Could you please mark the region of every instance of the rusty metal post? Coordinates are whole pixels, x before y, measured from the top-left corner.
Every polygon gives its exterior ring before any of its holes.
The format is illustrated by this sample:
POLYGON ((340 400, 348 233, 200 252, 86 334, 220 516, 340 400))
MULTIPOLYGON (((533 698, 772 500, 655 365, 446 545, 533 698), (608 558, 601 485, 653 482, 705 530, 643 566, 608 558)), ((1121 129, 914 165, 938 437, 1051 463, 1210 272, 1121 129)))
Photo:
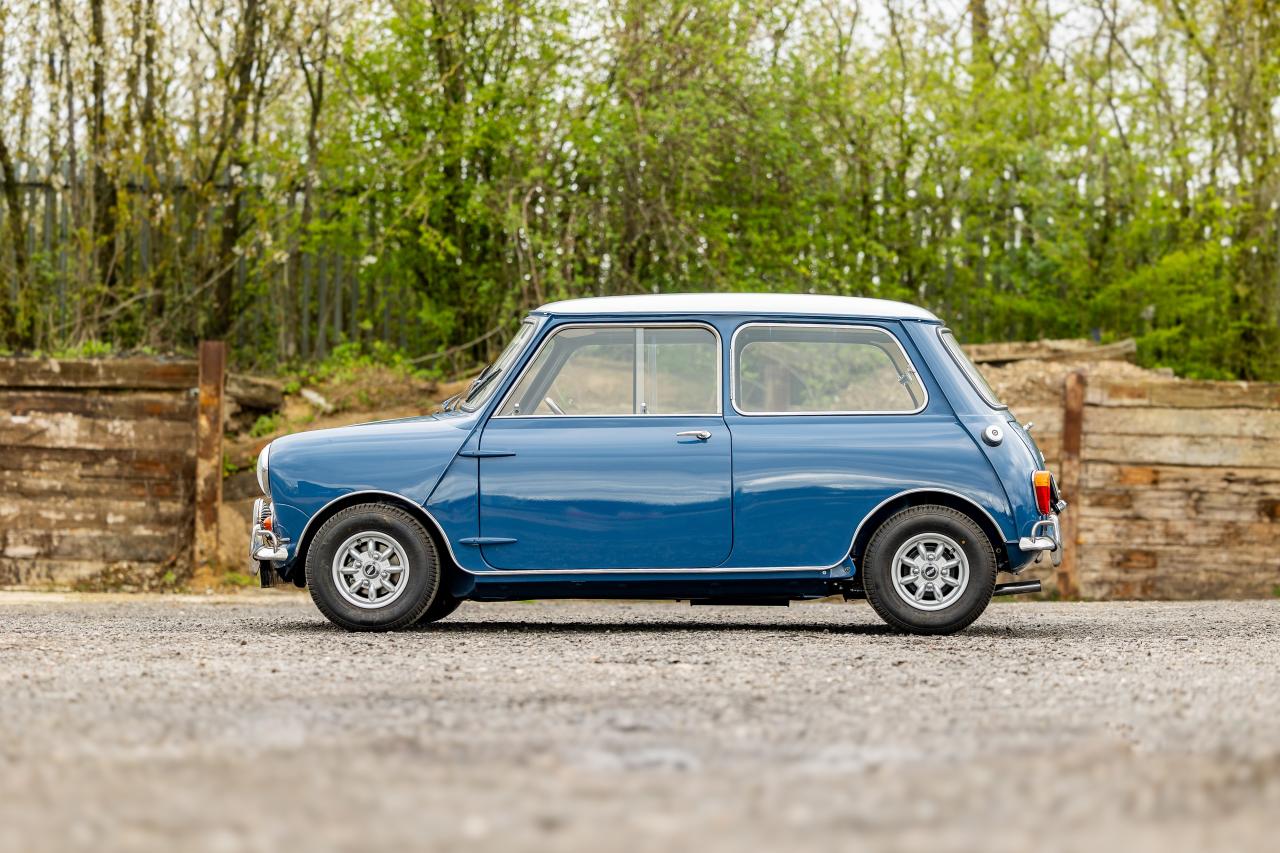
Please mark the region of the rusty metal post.
POLYGON ((1057 570, 1056 576, 1059 593, 1063 599, 1077 599, 1080 595, 1078 547, 1078 520, 1082 511, 1081 478, 1081 464, 1086 377, 1083 371, 1074 371, 1065 376, 1063 397, 1064 407, 1061 465, 1061 492, 1070 505, 1061 518, 1061 532, 1064 548, 1063 559, 1057 570))
POLYGON ((211 578, 218 548, 218 519, 222 493, 224 399, 226 378, 226 344, 221 341, 202 341, 199 346, 198 369, 198 401, 196 431, 196 452, 194 566, 195 578, 211 578))

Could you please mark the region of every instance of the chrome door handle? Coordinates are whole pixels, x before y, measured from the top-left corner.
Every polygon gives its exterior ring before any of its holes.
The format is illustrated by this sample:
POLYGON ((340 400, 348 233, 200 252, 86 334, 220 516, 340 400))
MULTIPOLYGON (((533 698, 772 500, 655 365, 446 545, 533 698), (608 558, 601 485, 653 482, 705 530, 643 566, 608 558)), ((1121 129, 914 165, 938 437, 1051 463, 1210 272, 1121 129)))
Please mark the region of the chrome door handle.
POLYGON ((692 437, 704 442, 709 440, 712 436, 712 432, 705 430, 688 430, 675 433, 677 438, 692 437))

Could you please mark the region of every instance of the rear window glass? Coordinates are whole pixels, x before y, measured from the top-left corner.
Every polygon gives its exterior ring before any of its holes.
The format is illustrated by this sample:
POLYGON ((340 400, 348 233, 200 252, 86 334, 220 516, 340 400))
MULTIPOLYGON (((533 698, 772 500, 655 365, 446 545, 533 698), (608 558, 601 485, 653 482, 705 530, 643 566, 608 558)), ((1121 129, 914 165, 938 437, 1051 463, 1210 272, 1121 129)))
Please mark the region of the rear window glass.
POLYGON ((806 413, 811 414, 904 413, 922 410, 926 397, 920 380, 896 339, 882 329, 866 327, 755 324, 743 327, 735 337, 735 406, 744 414, 806 413))
POLYGON ((976 366, 964 353, 950 329, 941 329, 940 337, 950 354, 966 375, 971 383, 988 404, 997 408, 1006 408, 996 393, 976 366))

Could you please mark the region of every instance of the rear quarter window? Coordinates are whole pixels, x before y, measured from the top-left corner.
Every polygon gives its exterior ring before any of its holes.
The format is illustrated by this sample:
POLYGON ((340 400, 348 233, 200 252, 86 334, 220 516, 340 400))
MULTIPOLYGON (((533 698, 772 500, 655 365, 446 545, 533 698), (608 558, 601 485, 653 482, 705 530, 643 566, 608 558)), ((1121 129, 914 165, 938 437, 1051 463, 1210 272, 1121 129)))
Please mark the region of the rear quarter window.
POLYGON ((916 372, 895 336, 877 327, 787 324, 751 324, 740 329, 734 340, 734 403, 742 414, 848 414, 911 413, 923 409, 927 395, 916 372))

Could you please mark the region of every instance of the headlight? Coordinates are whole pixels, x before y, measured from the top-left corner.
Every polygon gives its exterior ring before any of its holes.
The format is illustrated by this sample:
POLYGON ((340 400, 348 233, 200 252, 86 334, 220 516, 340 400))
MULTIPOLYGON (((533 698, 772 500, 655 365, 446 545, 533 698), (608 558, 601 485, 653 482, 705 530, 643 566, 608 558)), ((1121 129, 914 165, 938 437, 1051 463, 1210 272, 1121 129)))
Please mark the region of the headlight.
POLYGON ((257 459, 256 466, 256 471, 257 481, 264 495, 270 496, 268 473, 270 444, 269 444, 262 449, 257 459))

